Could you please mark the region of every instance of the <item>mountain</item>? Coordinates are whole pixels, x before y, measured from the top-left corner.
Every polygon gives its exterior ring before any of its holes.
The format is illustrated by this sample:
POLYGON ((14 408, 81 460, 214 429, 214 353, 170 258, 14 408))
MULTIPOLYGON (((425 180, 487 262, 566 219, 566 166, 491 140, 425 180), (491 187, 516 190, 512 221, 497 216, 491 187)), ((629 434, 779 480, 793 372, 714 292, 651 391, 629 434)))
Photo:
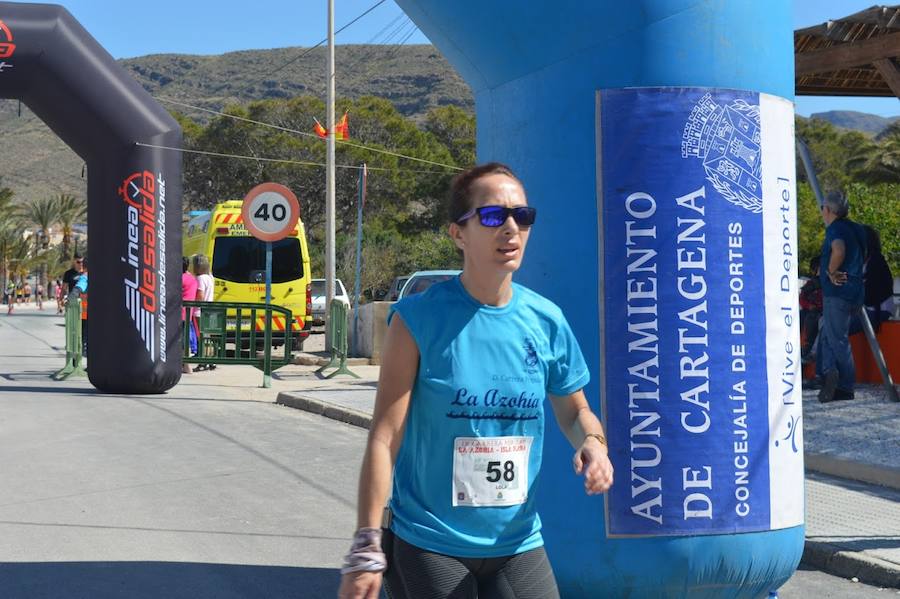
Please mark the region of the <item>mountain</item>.
MULTIPOLYGON (((218 111, 228 104, 309 94, 325 99, 326 48, 293 48, 250 50, 211 56, 164 54, 119 60, 120 64, 168 109, 184 113, 203 123, 212 115, 165 101, 169 100, 218 111)), ((357 98, 366 94, 388 98, 401 113, 420 122, 431 108, 453 103, 473 113, 474 103, 470 89, 432 45, 342 45, 335 48, 336 93, 340 97, 357 98)), ((0 137, 4 142, 4 159, 0 161, 1 184, 13 188, 17 202, 64 192, 85 198, 86 182, 82 177, 83 161, 24 106, 13 100, 0 100, 0 137)))
POLYGON ((877 135, 895 121, 900 120, 900 116, 887 118, 872 114, 853 111, 829 111, 811 114, 810 118, 814 118, 824 120, 836 126, 848 129, 856 130, 875 135, 877 135))

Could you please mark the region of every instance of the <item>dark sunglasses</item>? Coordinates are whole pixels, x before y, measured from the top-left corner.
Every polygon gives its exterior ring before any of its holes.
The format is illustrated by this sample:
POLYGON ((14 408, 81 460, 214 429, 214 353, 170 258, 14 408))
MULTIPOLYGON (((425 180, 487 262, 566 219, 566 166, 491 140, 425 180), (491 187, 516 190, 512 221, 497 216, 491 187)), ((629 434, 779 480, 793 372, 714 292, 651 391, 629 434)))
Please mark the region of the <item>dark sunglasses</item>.
POLYGON ((506 221, 509 216, 512 216, 517 225, 521 227, 529 227, 533 225, 536 219, 536 208, 526 206, 514 207, 508 207, 493 205, 489 205, 473 209, 463 215, 457 220, 457 224, 461 223, 477 214, 481 225, 494 228, 502 226, 506 221))

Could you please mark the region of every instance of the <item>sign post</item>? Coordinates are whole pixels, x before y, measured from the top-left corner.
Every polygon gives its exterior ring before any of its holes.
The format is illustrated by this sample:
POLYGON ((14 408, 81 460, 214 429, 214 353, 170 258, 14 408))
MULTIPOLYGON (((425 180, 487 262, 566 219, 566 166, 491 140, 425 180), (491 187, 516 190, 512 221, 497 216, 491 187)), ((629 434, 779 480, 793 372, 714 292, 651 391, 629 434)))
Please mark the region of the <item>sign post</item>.
MULTIPOLYGON (((299 218, 299 203, 295 195, 285 186, 271 182, 257 185, 244 198, 242 208, 242 219, 247 230, 255 237, 266 243, 265 280, 266 291, 265 296, 266 310, 264 340, 265 345, 264 358, 264 388, 271 388, 271 331, 272 327, 270 306, 271 301, 272 257, 272 243, 280 240, 289 235, 296 226, 299 218)), ((293 325, 288 322, 285 331, 285 344, 289 343, 293 325)))

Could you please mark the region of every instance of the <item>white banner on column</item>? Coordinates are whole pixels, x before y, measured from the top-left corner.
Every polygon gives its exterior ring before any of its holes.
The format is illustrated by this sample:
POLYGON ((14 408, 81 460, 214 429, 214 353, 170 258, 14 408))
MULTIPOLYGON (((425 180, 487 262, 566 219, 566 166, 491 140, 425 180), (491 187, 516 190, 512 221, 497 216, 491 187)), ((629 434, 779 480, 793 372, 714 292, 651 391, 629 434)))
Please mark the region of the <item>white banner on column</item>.
POLYGON ((803 481, 801 365, 798 302, 799 290, 796 185, 793 105, 786 100, 768 94, 760 94, 760 101, 763 196, 766 200, 763 212, 763 222, 766 320, 767 324, 766 348, 769 395, 769 458, 771 528, 776 529, 799 525, 804 521, 804 486, 797 481, 803 481))
POLYGON ((603 409, 618 482, 607 495, 607 534, 613 536, 703 535, 762 531, 802 525, 804 487, 801 426, 800 352, 798 315, 797 220, 792 104, 778 97, 739 90, 696 88, 634 88, 599 91, 597 134, 602 286, 601 296, 603 409))

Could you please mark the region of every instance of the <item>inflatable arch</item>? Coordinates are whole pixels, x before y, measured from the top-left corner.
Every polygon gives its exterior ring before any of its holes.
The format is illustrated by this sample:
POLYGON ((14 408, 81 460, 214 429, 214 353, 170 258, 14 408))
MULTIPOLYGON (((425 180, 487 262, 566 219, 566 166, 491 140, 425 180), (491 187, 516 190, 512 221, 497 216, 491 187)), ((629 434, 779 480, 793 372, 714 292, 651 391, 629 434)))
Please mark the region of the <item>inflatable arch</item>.
POLYGON ((181 154, 137 144, 180 148, 182 139, 180 126, 81 26, 63 7, 53 5, 0 2, 0 97, 21 100, 85 161, 88 167, 89 275, 89 380, 100 391, 119 393, 162 393, 176 384, 181 374, 181 154))
POLYGON ((529 255, 516 279, 561 304, 580 341, 593 375, 586 394, 603 409, 617 482, 605 498, 587 497, 568 466, 572 451, 561 435, 549 431, 538 493, 546 543, 563 597, 760 597, 787 581, 800 561, 804 538, 802 437, 797 317, 796 215, 793 128, 793 51, 790 3, 781 1, 638 0, 634 1, 535 0, 514 5, 474 0, 396 0, 471 85, 476 98, 478 159, 506 161, 518 172, 541 215, 529 241, 529 255))

